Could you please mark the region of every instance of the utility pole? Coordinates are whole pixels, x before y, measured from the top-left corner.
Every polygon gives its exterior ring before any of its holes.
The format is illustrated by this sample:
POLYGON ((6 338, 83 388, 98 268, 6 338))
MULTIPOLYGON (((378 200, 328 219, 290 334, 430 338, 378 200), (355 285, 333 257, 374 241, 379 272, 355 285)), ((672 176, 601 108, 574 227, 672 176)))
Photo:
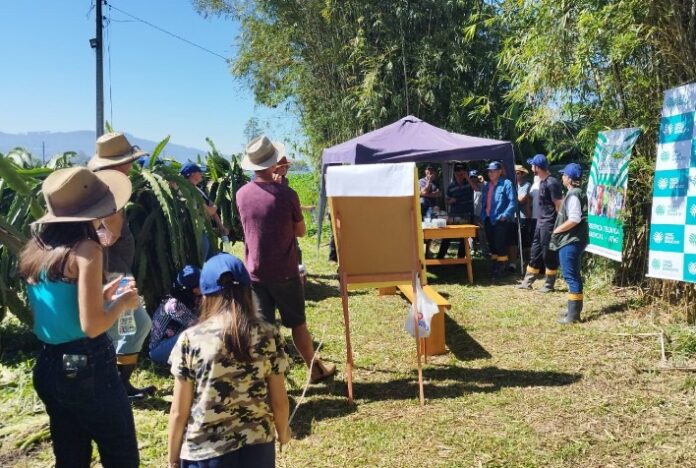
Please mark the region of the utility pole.
POLYGON ((45 165, 45 141, 42 141, 42 164, 45 165))
POLYGON ((100 137, 104 132, 104 107, 103 84, 103 42, 102 38, 103 24, 102 5, 104 0, 96 0, 96 37, 90 40, 91 47, 95 49, 96 55, 96 138, 100 137))

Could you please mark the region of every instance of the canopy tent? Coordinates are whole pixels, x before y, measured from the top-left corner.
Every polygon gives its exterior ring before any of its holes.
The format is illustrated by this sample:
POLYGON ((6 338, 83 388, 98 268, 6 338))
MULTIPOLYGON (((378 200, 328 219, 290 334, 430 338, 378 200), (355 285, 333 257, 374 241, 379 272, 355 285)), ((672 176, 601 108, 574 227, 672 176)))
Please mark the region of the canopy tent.
MULTIPOLYGON (((514 177, 514 152, 511 142, 470 136, 450 132, 432 125, 414 116, 409 115, 393 123, 324 150, 322 157, 322 176, 326 173, 326 167, 335 164, 362 164, 408 162, 435 162, 497 160, 501 162, 505 168, 505 172, 512 181, 516 193, 516 185, 514 177)), ((321 230, 326 207, 326 198, 322 177, 320 203, 318 214, 318 242, 321 242, 321 230)), ((521 233, 518 232, 521 261, 521 233)))
POLYGON ((326 165, 337 164, 360 164, 402 162, 472 161, 485 160, 499 160, 505 165, 507 174, 514 174, 514 154, 511 142, 469 136, 448 132, 413 116, 407 116, 391 124, 324 150, 322 158, 322 174, 326 165))

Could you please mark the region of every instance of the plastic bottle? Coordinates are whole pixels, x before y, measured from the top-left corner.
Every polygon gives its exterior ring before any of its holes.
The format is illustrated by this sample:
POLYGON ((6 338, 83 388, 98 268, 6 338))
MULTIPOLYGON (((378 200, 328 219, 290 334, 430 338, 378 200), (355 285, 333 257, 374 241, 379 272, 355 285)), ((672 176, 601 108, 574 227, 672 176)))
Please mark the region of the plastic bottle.
MULTIPOLYGON (((130 309, 123 312, 120 316, 118 322, 118 333, 123 336, 136 334, 137 327, 134 315, 134 309, 130 309)), ((123 277, 121 280, 115 294, 118 295, 123 293, 129 282, 132 278, 123 277)))

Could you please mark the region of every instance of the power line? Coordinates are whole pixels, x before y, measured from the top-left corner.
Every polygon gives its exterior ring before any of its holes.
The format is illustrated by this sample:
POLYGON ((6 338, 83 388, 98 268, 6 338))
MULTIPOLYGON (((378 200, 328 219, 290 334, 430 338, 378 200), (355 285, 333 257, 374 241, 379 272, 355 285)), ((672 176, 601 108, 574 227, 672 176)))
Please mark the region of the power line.
POLYGON ((228 64, 231 62, 231 59, 223 56, 205 47, 195 43, 176 34, 166 30, 147 21, 137 17, 127 12, 116 7, 105 1, 105 4, 110 8, 108 9, 113 9, 131 18, 136 21, 140 22, 150 27, 168 35, 186 43, 202 50, 223 60, 228 64))

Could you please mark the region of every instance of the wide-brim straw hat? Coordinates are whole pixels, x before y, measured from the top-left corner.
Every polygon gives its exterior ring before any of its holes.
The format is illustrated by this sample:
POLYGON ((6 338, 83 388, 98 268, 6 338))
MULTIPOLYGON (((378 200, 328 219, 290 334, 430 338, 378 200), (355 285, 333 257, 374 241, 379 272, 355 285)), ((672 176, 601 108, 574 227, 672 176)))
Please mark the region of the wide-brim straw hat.
POLYGON ((279 166, 288 166, 292 164, 292 161, 288 160, 286 156, 284 154, 283 156, 279 158, 276 164, 279 166))
POLYGON ((137 146, 131 145, 123 133, 106 133, 97 139, 96 144, 96 153, 90 160, 86 166, 93 171, 97 171, 112 168, 126 163, 135 161, 143 156, 148 155, 148 153, 142 150, 137 146))
POLYGON ((515 166, 515 172, 521 172, 525 174, 529 174, 528 170, 523 166, 518 164, 516 165, 515 166))
POLYGON ((267 169, 278 163, 279 159, 285 155, 285 146, 279 142, 273 142, 265 136, 260 136, 255 138, 247 145, 245 153, 241 163, 242 168, 247 170, 258 171, 267 169))
POLYGON ((131 182, 125 174, 114 170, 104 170, 95 173, 84 167, 72 167, 54 171, 43 181, 42 188, 48 212, 32 224, 41 224, 63 222, 84 222, 102 218, 112 215, 122 208, 129 200, 132 190, 131 182))

